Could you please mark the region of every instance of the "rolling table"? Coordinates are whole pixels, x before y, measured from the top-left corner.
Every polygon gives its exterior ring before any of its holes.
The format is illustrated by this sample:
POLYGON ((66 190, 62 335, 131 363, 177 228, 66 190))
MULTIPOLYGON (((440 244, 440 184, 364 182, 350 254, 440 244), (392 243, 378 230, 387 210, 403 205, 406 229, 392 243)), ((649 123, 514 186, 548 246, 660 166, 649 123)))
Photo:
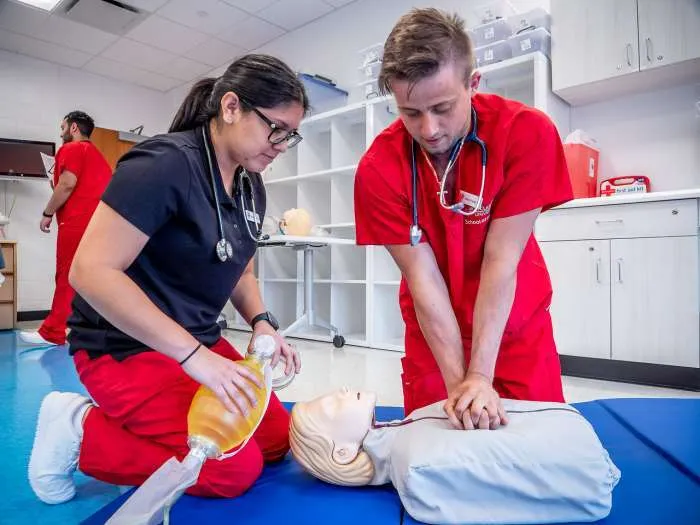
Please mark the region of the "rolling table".
POLYGON ((317 315, 314 306, 314 250, 327 247, 332 244, 355 245, 355 240, 335 237, 309 237, 282 235, 272 235, 267 239, 259 242, 259 247, 270 247, 281 246, 304 252, 304 310, 302 316, 281 332, 284 337, 295 332, 317 328, 328 330, 332 337, 333 345, 337 348, 344 347, 345 339, 338 329, 328 321, 317 315))

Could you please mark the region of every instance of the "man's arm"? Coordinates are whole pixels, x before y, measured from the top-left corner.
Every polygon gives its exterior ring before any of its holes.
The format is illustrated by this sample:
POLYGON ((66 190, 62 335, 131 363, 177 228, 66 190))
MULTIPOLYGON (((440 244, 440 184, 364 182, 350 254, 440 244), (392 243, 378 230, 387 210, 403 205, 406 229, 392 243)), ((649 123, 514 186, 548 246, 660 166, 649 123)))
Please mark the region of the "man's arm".
POLYGON ((422 332, 436 360, 447 388, 448 392, 459 385, 465 377, 465 361, 460 329, 452 307, 447 286, 439 269, 430 244, 424 243, 414 247, 407 245, 388 245, 387 249, 394 259, 405 278, 413 299, 417 318, 422 332))
POLYGON ((535 221, 540 211, 540 208, 515 216, 499 219, 494 219, 490 226, 486 240, 479 287, 474 312, 473 342, 471 352, 471 359, 468 372, 481 374, 493 381, 496 360, 504 331, 515 298, 517 269, 526 243, 533 229, 535 221))
POLYGON ((44 212, 47 215, 53 215, 66 203, 76 186, 77 182, 77 178, 75 174, 67 170, 62 172, 54 189, 52 196, 46 206, 44 212))
POLYGON ((499 396, 493 387, 495 366, 504 330, 513 304, 516 287, 517 270, 524 247, 532 231, 540 208, 513 216, 493 220, 487 235, 482 263, 479 287, 476 298, 473 323, 473 333, 470 364, 462 383, 450 392, 444 408, 453 425, 467 429, 478 428, 496 428, 508 421, 499 396))

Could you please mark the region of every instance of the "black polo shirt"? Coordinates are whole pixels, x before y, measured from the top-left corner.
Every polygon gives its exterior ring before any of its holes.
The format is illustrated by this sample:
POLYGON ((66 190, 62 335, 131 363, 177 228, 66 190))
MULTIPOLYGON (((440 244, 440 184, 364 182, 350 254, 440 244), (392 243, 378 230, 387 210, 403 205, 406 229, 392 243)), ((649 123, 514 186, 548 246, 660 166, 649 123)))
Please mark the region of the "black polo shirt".
MULTIPOLYGON (((205 345, 212 345, 221 335, 216 321, 256 249, 256 243, 249 235, 244 221, 248 220, 253 235, 257 231, 247 186, 243 192, 247 215, 241 207, 239 178, 236 173, 233 198, 226 193, 210 143, 225 236, 233 245, 233 258, 223 263, 217 257, 215 247, 220 237, 216 216, 216 206, 200 127, 195 130, 161 135, 146 140, 133 147, 119 162, 111 182, 102 197, 102 201, 150 238, 126 273, 162 312, 179 324, 205 345)), ((149 350, 143 344, 113 326, 93 309, 80 295, 76 294, 68 325, 71 330, 68 338, 71 354, 83 349, 92 357, 109 354, 120 360, 130 355, 149 350)), ((266 209, 265 191, 260 175, 250 173, 260 225, 266 209)), ((112 300, 119 301, 118 293, 112 300)))

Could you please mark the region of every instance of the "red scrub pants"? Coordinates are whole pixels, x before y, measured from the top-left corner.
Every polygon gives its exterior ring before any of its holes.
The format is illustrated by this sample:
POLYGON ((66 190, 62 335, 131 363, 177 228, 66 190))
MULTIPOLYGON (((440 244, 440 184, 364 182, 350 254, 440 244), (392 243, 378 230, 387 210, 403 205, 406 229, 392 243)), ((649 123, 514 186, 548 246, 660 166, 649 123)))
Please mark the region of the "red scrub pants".
POLYGON ((74 291, 70 285, 68 277, 73 259, 86 228, 86 225, 74 226, 62 224, 58 227, 56 257, 55 289, 50 313, 39 328, 38 333, 47 341, 60 345, 66 343, 66 334, 67 322, 72 310, 72 302, 74 295, 74 291))
MULTIPOLYGON (((120 362, 107 355, 91 360, 85 351, 78 351, 74 359, 80 379, 97 405, 90 410, 84 422, 84 433, 79 456, 79 468, 83 473, 108 483, 122 485, 140 485, 167 460, 174 456, 180 461, 187 453, 187 415, 194 394, 200 385, 188 376, 175 360, 155 351, 136 354, 120 362)), ((289 415, 276 396, 272 394, 266 413, 254 435, 236 455, 221 461, 209 460, 205 462, 196 484, 187 490, 188 494, 207 497, 236 497, 252 486, 262 472, 263 463, 282 459, 289 450, 288 433, 289 415)), ((243 357, 222 337, 211 349, 224 357, 237 361, 243 357)))
MULTIPOLYGON (((504 336, 496 363, 493 386, 502 398, 538 401, 564 402, 560 363, 554 340, 551 318, 548 310, 542 310, 532 318, 519 334, 512 336, 504 336)), ((444 381, 430 350, 418 326, 407 326, 405 339, 406 355, 402 360, 403 373, 402 377, 405 415, 410 414, 414 410, 448 398, 444 381)), ((467 367, 470 359, 471 339, 463 339, 467 367)))

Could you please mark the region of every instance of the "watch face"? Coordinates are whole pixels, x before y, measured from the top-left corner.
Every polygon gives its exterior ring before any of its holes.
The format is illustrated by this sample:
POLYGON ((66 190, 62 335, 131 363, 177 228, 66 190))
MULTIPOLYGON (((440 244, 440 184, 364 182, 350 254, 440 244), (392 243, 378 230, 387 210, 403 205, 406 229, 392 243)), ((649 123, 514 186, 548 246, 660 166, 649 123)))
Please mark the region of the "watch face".
POLYGON ((268 320, 275 330, 279 329, 279 324, 277 320, 271 312, 267 312, 268 320))

